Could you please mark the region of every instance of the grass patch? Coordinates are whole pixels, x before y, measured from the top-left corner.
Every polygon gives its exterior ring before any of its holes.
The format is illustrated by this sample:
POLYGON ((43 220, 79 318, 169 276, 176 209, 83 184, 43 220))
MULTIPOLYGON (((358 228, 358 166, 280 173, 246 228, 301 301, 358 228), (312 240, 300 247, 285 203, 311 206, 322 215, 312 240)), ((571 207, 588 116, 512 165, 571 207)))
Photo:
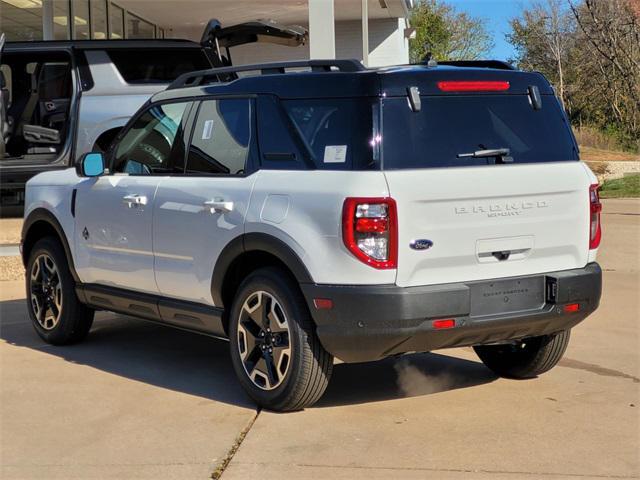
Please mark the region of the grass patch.
POLYGON ((622 178, 609 180, 605 181, 602 185, 600 192, 601 198, 621 198, 640 197, 640 174, 635 174, 633 175, 628 175, 622 178))

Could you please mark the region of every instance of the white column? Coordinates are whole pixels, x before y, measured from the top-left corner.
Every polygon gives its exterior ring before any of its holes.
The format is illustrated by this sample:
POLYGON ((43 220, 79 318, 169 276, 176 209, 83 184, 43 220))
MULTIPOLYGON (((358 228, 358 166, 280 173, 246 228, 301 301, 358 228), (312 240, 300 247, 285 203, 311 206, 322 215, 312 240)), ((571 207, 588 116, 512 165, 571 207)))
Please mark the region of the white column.
POLYGON ((361 5, 362 37, 362 53, 363 63, 367 68, 369 65, 369 41, 368 18, 368 0, 361 0, 361 5))
POLYGON ((43 36, 43 40, 54 40, 54 29, 53 16, 54 18, 53 0, 43 0, 42 5, 42 20, 43 36))
POLYGON ((335 29, 334 0, 308 0, 309 12, 309 35, 310 59, 335 59, 335 29))

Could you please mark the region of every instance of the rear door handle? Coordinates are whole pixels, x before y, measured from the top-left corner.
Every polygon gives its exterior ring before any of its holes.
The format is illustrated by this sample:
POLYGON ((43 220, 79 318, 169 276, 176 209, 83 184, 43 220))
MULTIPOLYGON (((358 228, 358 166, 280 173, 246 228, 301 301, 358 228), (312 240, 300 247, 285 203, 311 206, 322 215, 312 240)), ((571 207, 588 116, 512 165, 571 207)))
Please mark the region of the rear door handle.
POLYGON ((147 205, 148 201, 146 196, 137 194, 130 194, 123 197, 123 203, 127 205, 130 209, 131 208, 147 205))
POLYGON ((228 213, 234 210, 234 203, 231 201, 226 201, 223 199, 213 199, 215 200, 206 201, 202 204, 205 208, 209 209, 210 213, 217 213, 215 212, 224 213, 228 213))

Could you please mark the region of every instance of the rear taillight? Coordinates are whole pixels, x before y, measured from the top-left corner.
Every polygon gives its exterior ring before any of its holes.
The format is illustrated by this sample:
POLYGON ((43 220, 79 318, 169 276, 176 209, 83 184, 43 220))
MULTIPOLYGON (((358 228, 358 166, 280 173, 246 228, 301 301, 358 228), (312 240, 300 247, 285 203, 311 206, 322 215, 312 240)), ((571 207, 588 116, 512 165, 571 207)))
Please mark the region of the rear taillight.
POLYGON ((396 202, 390 198, 347 198, 344 203, 343 210, 343 241, 348 250, 357 258, 363 262, 377 269, 392 269, 397 267, 397 215, 396 202))
POLYGON ((589 248, 594 249, 598 248, 600 244, 602 235, 601 218, 600 218, 602 207, 599 197, 598 191, 599 185, 597 184, 592 184, 589 189, 590 224, 589 227, 589 248))
POLYGON ((450 92, 464 92, 487 91, 507 91, 510 87, 510 83, 507 81, 441 81, 436 84, 441 91, 450 92))

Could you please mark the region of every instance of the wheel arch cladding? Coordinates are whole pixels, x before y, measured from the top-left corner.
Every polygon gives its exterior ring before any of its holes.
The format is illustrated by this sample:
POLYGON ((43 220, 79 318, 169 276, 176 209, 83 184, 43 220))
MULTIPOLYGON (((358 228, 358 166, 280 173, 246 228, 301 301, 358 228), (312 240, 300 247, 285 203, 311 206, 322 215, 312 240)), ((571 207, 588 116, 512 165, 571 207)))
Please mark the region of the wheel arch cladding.
POLYGON ((44 208, 38 208, 29 214, 24 222, 21 235, 22 241, 22 258, 23 264, 26 268, 30 253, 37 241, 47 236, 52 236, 60 241, 66 257, 71 274, 75 282, 79 282, 79 278, 75 270, 70 248, 65 234, 63 228, 53 214, 44 208))
POLYGON ((284 242, 271 235, 260 233, 248 233, 235 238, 223 249, 216 262, 212 278, 211 289, 212 297, 215 305, 222 308, 229 306, 238 287, 242 281, 248 274, 257 269, 268 266, 276 266, 289 273, 296 282, 301 284, 313 282, 310 274, 302 261, 294 251, 284 242))

